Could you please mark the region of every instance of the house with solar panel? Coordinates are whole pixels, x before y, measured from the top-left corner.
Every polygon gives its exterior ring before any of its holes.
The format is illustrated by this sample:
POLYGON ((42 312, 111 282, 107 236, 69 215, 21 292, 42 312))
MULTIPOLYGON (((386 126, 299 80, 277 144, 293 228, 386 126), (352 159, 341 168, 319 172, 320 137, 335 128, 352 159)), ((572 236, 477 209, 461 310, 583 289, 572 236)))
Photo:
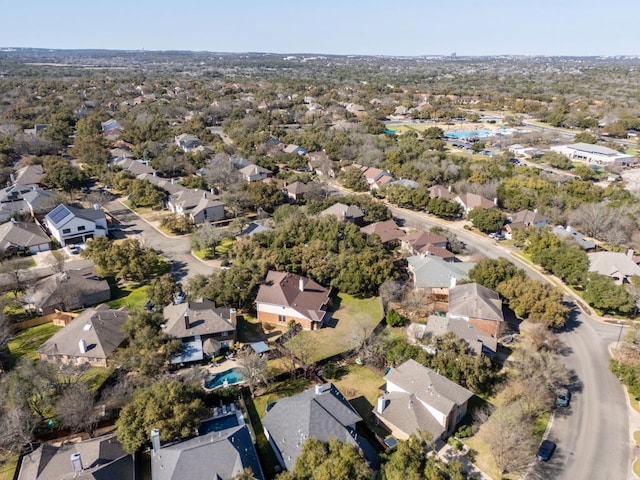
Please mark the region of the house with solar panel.
POLYGON ((45 216, 43 223, 53 238, 57 240, 61 246, 83 243, 87 240, 97 237, 103 237, 107 236, 108 228, 106 217, 104 211, 96 204, 93 209, 88 209, 72 207, 64 204, 60 204, 45 216))

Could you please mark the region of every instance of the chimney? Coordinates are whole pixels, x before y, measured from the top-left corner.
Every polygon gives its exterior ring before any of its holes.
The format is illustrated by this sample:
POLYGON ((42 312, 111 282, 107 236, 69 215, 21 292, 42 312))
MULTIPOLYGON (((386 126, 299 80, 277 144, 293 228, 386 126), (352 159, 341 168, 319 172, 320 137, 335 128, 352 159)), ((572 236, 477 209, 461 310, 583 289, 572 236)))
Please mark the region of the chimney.
POLYGON ((86 347, 86 342, 84 339, 80 339, 82 340, 79 340, 78 344, 80 352, 81 353, 85 354, 87 350, 86 347))
POLYGON ((160 437, 160 430, 156 428, 151 430, 151 438, 152 448, 153 454, 158 453, 161 448, 160 437))
POLYGON ((203 196, 202 194, 203 198, 207 199, 205 198, 207 198, 207 194, 204 190, 203 192, 203 196))
POLYGON ((627 257, 629 258, 633 258, 634 254, 635 253, 633 248, 631 248, 627 250, 627 257))
POLYGON ((378 398, 377 403, 377 407, 376 409, 377 413, 382 414, 385 409, 387 405, 387 400, 383 397, 382 396, 378 398))
POLYGON ((94 210, 100 210, 100 208, 99 204, 96 203, 94 204, 93 205, 94 210))
POLYGON ((326 383, 322 384, 316 384, 315 387, 315 393, 316 395, 320 395, 330 390, 331 388, 331 384, 329 383, 326 383))
POLYGON ((17 220, 13 217, 10 219, 12 224, 17 224, 17 220))
POLYGON ((448 288, 455 288, 457 284, 457 280, 456 276, 452 275, 450 279, 450 287, 448 288))
POLYGON ((494 197, 493 202, 496 207, 498 204, 498 198, 496 197, 494 197))
POLYGON ((299 281, 299 289, 302 293, 304 290, 304 278, 300 278, 299 281))
POLYGON ((448 190, 449 193, 453 192, 452 191, 452 187, 453 186, 449 185, 447 190, 448 190))
POLYGON ((188 311, 189 310, 185 311, 184 316, 185 329, 187 329, 187 331, 190 327, 189 315, 188 311))
POLYGON ((83 471, 83 466, 82 462, 81 455, 80 453, 73 453, 70 458, 73 471, 74 475, 74 477, 76 476, 83 471))

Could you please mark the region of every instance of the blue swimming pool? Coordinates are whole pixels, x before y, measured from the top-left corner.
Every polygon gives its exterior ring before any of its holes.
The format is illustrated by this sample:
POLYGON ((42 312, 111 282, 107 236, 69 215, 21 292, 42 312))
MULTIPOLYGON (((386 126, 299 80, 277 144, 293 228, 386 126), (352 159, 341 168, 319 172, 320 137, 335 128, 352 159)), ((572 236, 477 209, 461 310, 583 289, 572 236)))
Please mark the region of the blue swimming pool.
POLYGON ((213 377, 205 382, 204 386, 208 389, 214 389, 221 386, 225 385, 225 380, 227 385, 231 385, 239 383, 245 380, 245 378, 242 372, 242 368, 234 367, 230 369, 217 374, 213 377))
POLYGON ((198 428, 199 435, 203 435, 212 432, 216 432, 228 429, 234 427, 239 426, 239 422, 236 414, 234 413, 221 417, 208 419, 201 422, 198 428))
POLYGON ((447 138, 460 139, 478 138, 482 138, 487 137, 492 135, 492 132, 485 130, 476 130, 472 131, 461 131, 447 132, 443 135, 447 138))

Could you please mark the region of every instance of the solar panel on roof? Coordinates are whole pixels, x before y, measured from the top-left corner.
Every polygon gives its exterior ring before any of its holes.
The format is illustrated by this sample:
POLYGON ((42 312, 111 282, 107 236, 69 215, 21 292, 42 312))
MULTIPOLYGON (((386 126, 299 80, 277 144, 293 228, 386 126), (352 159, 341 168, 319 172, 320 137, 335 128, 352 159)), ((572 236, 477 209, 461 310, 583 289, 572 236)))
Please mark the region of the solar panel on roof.
POLYGON ((52 211, 50 212, 48 216, 54 224, 57 224, 70 214, 70 212, 66 207, 66 206, 61 204, 52 211))

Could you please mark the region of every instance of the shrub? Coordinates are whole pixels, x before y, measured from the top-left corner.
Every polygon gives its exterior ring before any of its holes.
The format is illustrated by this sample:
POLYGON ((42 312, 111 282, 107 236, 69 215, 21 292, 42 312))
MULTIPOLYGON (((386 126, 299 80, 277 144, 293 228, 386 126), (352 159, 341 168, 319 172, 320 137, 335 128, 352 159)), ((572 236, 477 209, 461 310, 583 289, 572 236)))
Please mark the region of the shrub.
POLYGON ((404 321, 403 317, 395 310, 391 309, 387 312, 386 317, 386 324, 392 327, 399 327, 403 325, 404 321))

